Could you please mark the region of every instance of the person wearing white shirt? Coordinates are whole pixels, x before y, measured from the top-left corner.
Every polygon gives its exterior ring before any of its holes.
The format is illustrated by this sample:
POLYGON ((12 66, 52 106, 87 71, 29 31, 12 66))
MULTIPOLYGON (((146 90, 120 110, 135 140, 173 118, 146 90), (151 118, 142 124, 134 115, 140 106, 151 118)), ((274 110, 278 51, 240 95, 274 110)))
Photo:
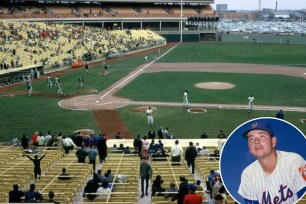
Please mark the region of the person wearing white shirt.
POLYGON ((70 150, 73 150, 73 147, 77 148, 77 147, 74 143, 71 138, 64 136, 63 135, 62 139, 65 152, 65 154, 68 154, 70 150))
POLYGON ((183 154, 183 150, 181 146, 179 145, 179 141, 177 140, 176 139, 175 144, 171 149, 171 153, 172 165, 180 165, 179 163, 181 160, 181 155, 183 154))

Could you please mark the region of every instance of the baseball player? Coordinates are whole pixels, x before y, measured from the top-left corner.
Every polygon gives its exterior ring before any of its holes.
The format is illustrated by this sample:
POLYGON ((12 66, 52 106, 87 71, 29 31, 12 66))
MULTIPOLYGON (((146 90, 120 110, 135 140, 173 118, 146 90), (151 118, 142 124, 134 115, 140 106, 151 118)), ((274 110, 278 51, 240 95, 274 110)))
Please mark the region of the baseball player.
POLYGON ((85 66, 85 70, 88 74, 89 72, 90 74, 89 69, 88 63, 85 63, 84 68, 85 66))
POLYGON ((238 192, 245 200, 245 203, 264 204, 276 203, 289 204, 295 203, 298 199, 298 194, 302 196, 305 191, 306 183, 306 176, 305 171, 306 167, 306 163, 303 157, 295 153, 275 150, 275 147, 277 143, 277 139, 273 132, 273 130, 267 122, 260 120, 254 120, 247 128, 247 129, 242 136, 248 140, 249 151, 257 160, 244 169, 241 177, 241 181, 238 192))
POLYGON ((184 94, 183 95, 183 107, 188 107, 188 90, 185 90, 184 94))
POLYGON ((27 82, 28 95, 31 96, 32 92, 32 87, 31 82, 27 82))
POLYGON ((249 114, 253 109, 253 103, 255 99, 252 95, 252 93, 248 98, 249 103, 248 106, 249 106, 248 110, 249 114))
POLYGON ((148 122, 148 126, 151 127, 153 127, 153 114, 152 116, 153 110, 152 111, 151 107, 150 105, 146 111, 147 118, 148 122))
POLYGON ((65 96, 64 92, 63 94, 62 84, 63 83, 59 82, 58 89, 58 97, 62 96, 60 95, 65 96))
POLYGON ((54 87, 59 87, 60 80, 58 76, 57 75, 54 79, 54 87))
POLYGON ((47 85, 48 89, 50 87, 51 89, 53 85, 51 76, 49 75, 48 74, 47 81, 47 85))
POLYGON ((85 78, 81 77, 78 79, 78 89, 83 89, 84 79, 85 78))
POLYGON ((145 56, 146 63, 148 63, 148 56, 145 56))
POLYGON ((104 65, 104 76, 107 77, 108 77, 109 70, 108 69, 109 65, 105 64, 104 65))

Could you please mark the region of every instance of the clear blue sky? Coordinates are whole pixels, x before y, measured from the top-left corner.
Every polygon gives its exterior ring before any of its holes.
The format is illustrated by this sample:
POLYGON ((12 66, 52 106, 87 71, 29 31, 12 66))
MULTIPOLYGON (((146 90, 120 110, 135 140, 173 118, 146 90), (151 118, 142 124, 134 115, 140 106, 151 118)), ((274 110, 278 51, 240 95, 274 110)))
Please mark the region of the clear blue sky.
MULTIPOLYGON (((228 4, 228 9, 231 10, 258 10, 259 6, 259 0, 215 0, 215 4, 213 6, 215 7, 216 4, 228 4)), ((289 9, 294 9, 298 10, 303 8, 306 9, 306 0, 277 0, 278 2, 278 10, 289 9)), ((275 8, 276 0, 261 0, 261 8, 275 8)))

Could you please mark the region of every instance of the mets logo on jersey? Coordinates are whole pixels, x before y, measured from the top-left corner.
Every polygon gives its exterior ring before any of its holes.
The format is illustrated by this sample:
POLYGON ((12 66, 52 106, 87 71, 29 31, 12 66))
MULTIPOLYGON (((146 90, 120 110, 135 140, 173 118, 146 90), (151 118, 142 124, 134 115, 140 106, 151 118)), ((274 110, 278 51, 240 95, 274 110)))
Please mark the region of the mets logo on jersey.
POLYGON ((271 197, 269 191, 267 192, 263 192, 262 199, 262 204, 278 204, 283 202, 284 201, 285 201, 293 196, 293 191, 286 185, 280 185, 278 192, 281 194, 279 196, 271 197))
POLYGON ((298 168, 299 173, 301 174, 305 181, 306 181, 306 164, 303 164, 302 166, 298 168))

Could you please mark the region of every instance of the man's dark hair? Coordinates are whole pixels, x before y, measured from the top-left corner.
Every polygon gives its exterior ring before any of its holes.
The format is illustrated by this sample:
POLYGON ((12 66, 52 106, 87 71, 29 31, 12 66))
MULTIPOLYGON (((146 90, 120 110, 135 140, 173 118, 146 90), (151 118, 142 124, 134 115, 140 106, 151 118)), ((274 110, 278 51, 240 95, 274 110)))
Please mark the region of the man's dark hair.
POLYGON ((175 142, 176 145, 180 143, 179 142, 177 139, 175 142))
POLYGON ((54 197, 54 192, 53 191, 49 191, 48 195, 50 199, 53 199, 54 197))
POLYGON ((222 201, 224 200, 224 198, 221 194, 217 194, 214 198, 217 202, 217 200, 222 201))
POLYGON ((180 176, 180 181, 185 181, 185 176, 183 175, 180 176))

